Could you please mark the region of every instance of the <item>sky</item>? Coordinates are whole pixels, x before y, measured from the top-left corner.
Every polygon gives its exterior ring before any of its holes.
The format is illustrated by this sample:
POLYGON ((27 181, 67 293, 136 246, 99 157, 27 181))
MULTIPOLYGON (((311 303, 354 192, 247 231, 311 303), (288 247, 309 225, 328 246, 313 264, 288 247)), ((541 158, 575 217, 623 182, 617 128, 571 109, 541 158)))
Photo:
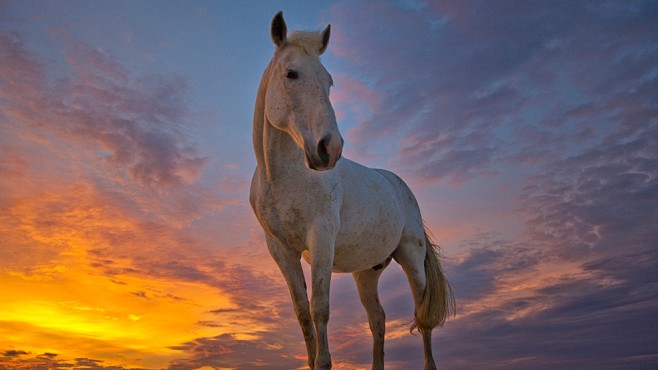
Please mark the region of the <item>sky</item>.
MULTIPOLYGON (((273 14, 282 9, 290 30, 333 28, 328 50, 320 59, 336 81, 330 96, 345 140, 344 155, 365 165, 392 170, 402 177, 415 193, 427 225, 442 248, 442 261, 457 298, 457 315, 433 333, 436 363, 443 369, 614 368, 654 368, 658 362, 658 29, 658 1, 247 1, 0 1, 0 287, 0 369, 292 369, 306 366, 305 347, 283 279, 265 248, 263 233, 248 204, 249 181, 256 165, 251 139, 253 106, 260 78, 274 50, 268 30, 273 14)), ((333 275, 329 335, 334 369, 370 369, 371 341, 367 321, 350 275, 333 275)), ((386 362, 388 369, 422 368, 422 338, 408 333, 414 310, 407 280, 400 267, 394 263, 383 273, 378 290, 387 315, 386 362)))

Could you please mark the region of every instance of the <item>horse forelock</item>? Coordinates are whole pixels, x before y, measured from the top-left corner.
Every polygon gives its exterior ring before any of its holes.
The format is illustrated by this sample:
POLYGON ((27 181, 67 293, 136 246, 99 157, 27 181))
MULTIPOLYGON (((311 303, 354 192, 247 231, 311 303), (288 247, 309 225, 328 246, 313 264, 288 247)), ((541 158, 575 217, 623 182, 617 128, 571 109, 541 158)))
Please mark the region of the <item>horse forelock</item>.
POLYGON ((322 33, 318 32, 308 31, 294 31, 287 37, 287 43, 301 48, 306 54, 313 56, 318 56, 323 45, 323 38, 322 33))

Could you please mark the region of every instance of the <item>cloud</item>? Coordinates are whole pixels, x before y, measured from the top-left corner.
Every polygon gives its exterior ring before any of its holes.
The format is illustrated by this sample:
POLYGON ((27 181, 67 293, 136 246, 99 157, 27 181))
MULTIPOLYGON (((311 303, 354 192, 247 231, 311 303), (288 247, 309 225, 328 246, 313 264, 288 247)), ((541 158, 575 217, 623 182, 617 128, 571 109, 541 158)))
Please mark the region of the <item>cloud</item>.
POLYGON ((581 154, 569 158, 553 167, 552 171, 536 178, 535 184, 526 188, 527 209, 533 215, 529 223, 537 239, 547 241, 559 247, 563 253, 579 258, 589 254, 624 254, 651 246, 650 240, 656 240, 657 213, 655 195, 658 191, 658 159, 653 154, 658 145, 655 138, 658 133, 658 122, 638 129, 637 136, 622 142, 604 143, 581 154))
POLYGON ((22 156, 19 150, 15 146, 7 145, 0 147, 0 157, 2 158, 2 162, 0 162, 0 176, 6 179, 11 179, 23 177, 28 165, 28 163, 22 156))
POLYGON ((38 355, 33 355, 29 352, 17 350, 7 350, 0 359, 0 365, 3 368, 27 368, 37 370, 62 369, 72 368, 90 370, 145 370, 139 368, 119 366, 106 364, 105 361, 97 360, 86 358, 77 358, 73 360, 67 360, 59 359, 57 354, 51 353, 45 353, 38 355))
POLYGON ((638 129, 635 136, 620 142, 607 141, 548 166, 546 172, 533 178, 521 196, 525 202, 525 237, 515 241, 499 240, 494 233, 465 242, 467 252, 448 261, 448 272, 457 296, 459 316, 441 330, 441 338, 451 339, 441 347, 442 363, 449 368, 525 368, 538 364, 553 368, 576 366, 597 366, 643 367, 655 362, 656 354, 650 343, 654 342, 653 330, 646 327, 658 304, 653 292, 658 276, 652 268, 658 261, 654 243, 657 239, 658 159, 655 155, 656 124, 650 124, 638 129))
POLYGON ((345 62, 345 69, 356 69, 363 80, 367 80, 371 89, 382 94, 381 103, 352 129, 358 134, 354 139, 372 142, 387 136, 401 141, 394 166, 405 169, 407 175, 431 181, 442 179, 458 183, 491 172, 500 172, 500 164, 512 158, 523 160, 545 158, 545 153, 595 143, 602 123, 606 129, 623 123, 635 126, 655 115, 653 67, 658 56, 651 46, 656 37, 648 25, 655 19, 649 2, 637 2, 621 5, 591 6, 581 3, 559 3, 546 7, 512 2, 471 4, 423 3, 417 8, 404 7, 393 3, 379 4, 363 2, 355 5, 336 4, 331 13, 339 37, 335 42, 335 54, 345 62), (576 113, 575 107, 587 107, 578 121, 569 120, 565 115, 576 113), (542 127, 546 121, 561 122, 561 129, 542 127), (614 118, 618 113, 633 118, 630 122, 614 118))
MULTIPOLYGON (((265 369, 298 368, 307 362, 298 356, 288 348, 284 347, 285 343, 281 337, 277 339, 242 340, 232 335, 227 334, 211 338, 201 338, 175 348, 193 353, 194 357, 174 361, 170 364, 169 369, 184 369, 197 368, 204 366, 236 368, 261 368, 265 369)), ((262 333, 253 333, 257 335, 262 333)))
MULTIPOLYGON (((655 361, 656 354, 651 345, 654 341, 654 328, 646 328, 658 304, 653 292, 658 276, 652 268, 657 261, 658 255, 647 240, 612 254, 601 251, 591 254, 586 259, 571 262, 560 255, 561 244, 548 244, 543 240, 528 240, 528 248, 488 238, 475 240, 480 246, 448 264, 447 268, 458 300, 458 316, 438 331, 437 339, 440 343, 438 362, 443 366, 456 369, 477 367, 522 369, 540 364, 550 368, 605 366, 636 367, 648 366, 655 361)), ((564 238, 561 243, 577 243, 578 239, 564 238)))
POLYGON ((187 88, 184 79, 159 75, 133 76, 111 56, 71 37, 64 37, 69 46, 67 58, 73 74, 52 80, 46 75, 45 64, 29 53, 18 36, 3 32, 0 38, 3 48, 1 58, 3 62, 0 79, 8 89, 3 88, 1 116, 16 126, 23 126, 31 131, 26 136, 47 146, 63 142, 73 143, 80 154, 94 158, 100 163, 105 163, 117 178, 127 177, 140 184, 152 187, 173 187, 192 182, 197 178, 206 161, 185 138, 184 127, 188 123, 187 88))
POLYGON ((533 296, 507 300, 504 291, 498 292, 502 303, 495 305, 496 309, 485 310, 447 325, 441 335, 447 337, 478 338, 473 341, 463 341, 458 345, 447 344, 444 348, 446 366, 452 368, 467 368, 480 365, 490 368, 526 368, 540 362, 548 367, 555 368, 574 366, 606 366, 613 364, 620 366, 645 366, 655 361, 655 353, 651 347, 653 331, 645 328, 656 305, 655 299, 650 294, 651 287, 630 280, 611 284, 596 276, 590 278, 566 277, 548 284, 537 290, 533 296), (531 306, 544 308, 510 320, 509 315, 531 306))
POLYGON ((16 357, 30 354, 29 352, 17 350, 8 350, 3 353, 4 358, 5 357, 16 357))
POLYGON ((533 185, 525 189, 527 238, 519 244, 496 240, 495 236, 472 240, 466 254, 450 264, 449 270, 461 310, 457 319, 447 324, 441 335, 461 343, 443 346, 445 365, 451 368, 469 368, 483 366, 490 368, 526 368, 540 362, 547 367, 598 366, 643 367, 655 361, 656 354, 650 343, 654 342, 653 329, 645 328, 658 304, 653 292, 658 276, 651 267, 658 263, 654 242, 658 239, 656 223, 658 159, 650 153, 655 145, 655 125, 649 125, 639 130, 637 137, 626 142, 600 145, 555 164, 550 171, 534 178, 533 185))
POLYGON ((168 365, 172 369, 186 369, 204 366, 235 368, 296 368, 306 364, 306 352, 302 335, 297 322, 285 283, 279 272, 270 268, 268 273, 260 272, 255 268, 240 266, 231 266, 218 274, 216 283, 231 299, 234 308, 221 308, 209 310, 213 318, 198 324, 225 330, 229 333, 216 336, 200 338, 171 347, 181 352, 182 356, 168 365))
POLYGON ((383 100, 384 94, 378 92, 369 86, 364 82, 359 80, 353 76, 345 73, 338 72, 332 74, 335 84, 331 94, 331 100, 336 110, 337 119, 339 122, 352 121, 356 122, 356 126, 347 129, 346 134, 347 141, 350 145, 346 148, 358 158, 368 159, 373 160, 372 155, 367 155, 371 146, 363 136, 369 134, 365 129, 375 113, 382 109, 383 100))
POLYGON ((207 160, 199 155, 187 132, 190 126, 189 90, 183 78, 158 75, 137 75, 118 62, 109 52, 94 48, 67 34, 59 35, 68 49, 64 52, 72 73, 58 75, 54 66, 28 50, 19 34, 1 31, 0 77, 3 87, 0 97, 0 118, 4 122, 0 129, 0 152, 4 156, 0 163, 3 215, 7 232, 1 234, 6 246, 1 253, 16 266, 29 266, 50 260, 73 247, 86 249, 103 258, 102 250, 113 252, 105 260, 130 257, 137 261, 158 250, 161 257, 165 250, 174 251, 181 245, 195 244, 192 239, 177 232, 202 216, 229 203, 216 192, 197 183, 199 174, 207 160), (148 238, 153 242, 148 248, 135 250, 135 242, 145 245, 148 238), (21 253, 31 250, 36 253, 21 253))

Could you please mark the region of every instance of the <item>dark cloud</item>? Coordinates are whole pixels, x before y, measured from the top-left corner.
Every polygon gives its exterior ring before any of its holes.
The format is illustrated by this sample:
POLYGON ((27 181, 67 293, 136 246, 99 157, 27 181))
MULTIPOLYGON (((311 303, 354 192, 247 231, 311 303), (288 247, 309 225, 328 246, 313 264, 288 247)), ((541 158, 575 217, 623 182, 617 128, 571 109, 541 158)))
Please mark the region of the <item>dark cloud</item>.
POLYGON ((604 143, 585 152, 555 164, 548 173, 535 178, 535 184, 526 188, 527 209, 532 215, 529 223, 537 239, 547 241, 567 255, 578 257, 589 254, 624 255, 655 247, 655 242, 658 238, 658 196, 658 156, 658 121, 640 128, 635 137, 628 138, 623 142, 604 143))
POLYGON ((547 368, 565 368, 569 367, 590 368, 612 367, 617 368, 643 368, 655 362, 657 355, 653 346, 656 340, 655 327, 652 318, 658 306, 651 287, 631 280, 610 283, 598 277, 590 279, 567 278, 539 289, 534 297, 512 300, 494 310, 486 310, 453 323, 448 323, 442 335, 446 338, 462 338, 456 342, 447 341, 442 348, 444 363, 450 368, 471 368, 481 366, 489 368, 525 368, 539 366, 547 368), (530 315, 510 319, 508 315, 529 307, 537 307, 530 315))
POLYGON ((491 270, 491 264, 499 261, 506 256, 505 252, 486 249, 472 251, 467 258, 450 277, 450 281, 460 300, 481 298, 483 295, 491 293, 495 288, 495 277, 498 271, 491 270))
MULTIPOLYGON (((285 342, 285 338, 268 335, 269 339, 263 338, 259 340, 241 340, 230 334, 224 334, 210 338, 201 338, 173 348, 179 350, 196 354, 192 358, 176 360, 169 365, 168 369, 190 369, 205 366, 235 368, 243 369, 256 368, 268 369, 295 368, 302 366, 306 363, 305 359, 296 358, 295 355, 301 348, 290 349, 285 342)), ((253 333, 257 335, 264 333, 253 333)))
POLYGON ((71 360, 63 359, 57 354, 52 353, 34 354, 25 351, 17 350, 8 350, 3 353, 4 358, 0 357, 0 369, 21 369, 25 368, 33 370, 68 369, 89 370, 145 370, 147 369, 110 365, 105 365, 103 361, 86 358, 78 358, 71 360))
POLYGON ((3 353, 4 358, 5 357, 16 357, 30 354, 30 352, 23 351, 19 350, 8 350, 3 353))
MULTIPOLYGON (((217 284, 224 292, 230 296, 239 309, 232 312, 231 316, 236 322, 241 320, 249 322, 254 322, 270 326, 279 327, 279 325, 296 325, 297 321, 285 282, 282 275, 277 272, 274 277, 243 266, 232 266, 222 271, 217 280, 217 284)), ((221 318, 224 313, 231 312, 226 310, 211 310, 221 318)), ((301 340, 301 328, 299 334, 301 340)))
POLYGON ((140 291, 136 292, 132 292, 130 293, 136 296, 141 298, 148 299, 147 294, 147 293, 143 291, 140 291))

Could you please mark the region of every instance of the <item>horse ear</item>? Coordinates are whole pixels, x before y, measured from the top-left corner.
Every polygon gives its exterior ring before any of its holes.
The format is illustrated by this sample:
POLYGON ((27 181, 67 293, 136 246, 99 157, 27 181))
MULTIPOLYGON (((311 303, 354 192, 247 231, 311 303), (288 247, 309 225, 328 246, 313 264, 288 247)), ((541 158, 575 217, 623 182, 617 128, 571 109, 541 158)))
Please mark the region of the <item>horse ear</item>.
POLYGON ((281 46, 285 43, 287 36, 287 27, 283 15, 282 11, 279 11, 272 20, 271 27, 271 36, 273 41, 277 46, 281 46))
POLYGON ((330 37, 331 31, 331 25, 329 24, 322 32, 322 46, 319 50, 319 54, 323 54, 326 49, 327 48, 330 37))

